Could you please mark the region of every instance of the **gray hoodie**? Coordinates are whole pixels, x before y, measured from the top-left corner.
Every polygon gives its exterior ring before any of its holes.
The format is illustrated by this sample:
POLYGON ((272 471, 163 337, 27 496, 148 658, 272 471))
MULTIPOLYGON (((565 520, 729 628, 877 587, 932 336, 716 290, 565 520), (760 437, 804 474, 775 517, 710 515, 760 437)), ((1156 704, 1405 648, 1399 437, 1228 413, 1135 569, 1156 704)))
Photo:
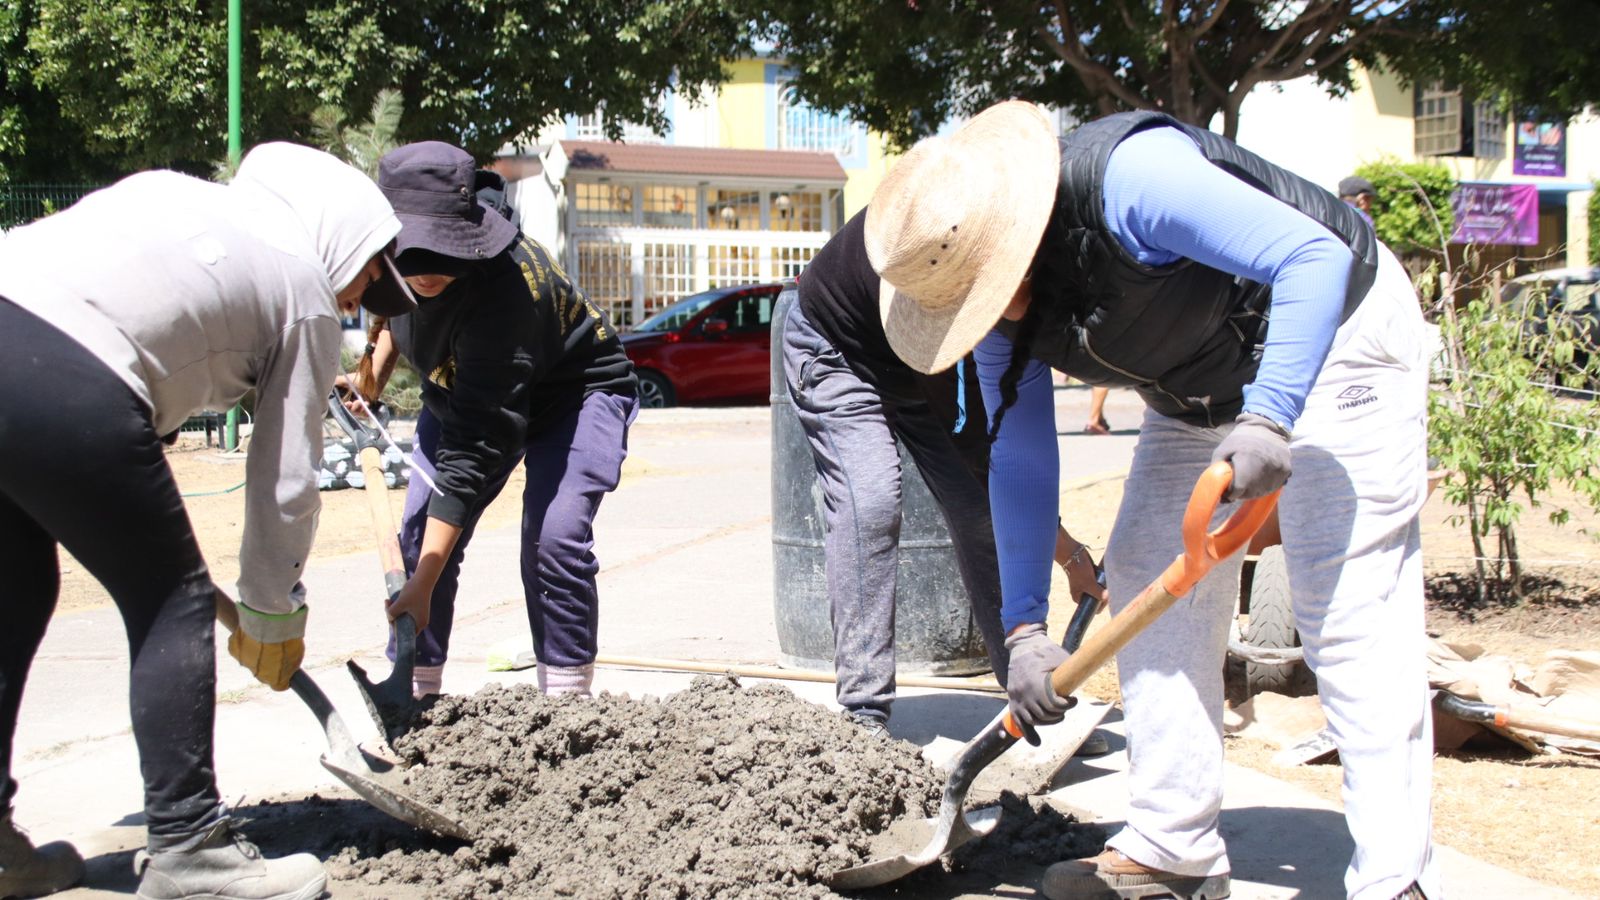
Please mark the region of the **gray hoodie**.
POLYGON ((9 233, 0 244, 0 294, 58 328, 107 364, 148 405, 157 434, 171 433, 197 411, 227 409, 254 387, 256 402, 247 465, 246 521, 241 549, 240 600, 253 609, 276 616, 294 612, 305 603, 300 578, 314 537, 320 504, 316 480, 326 396, 338 369, 341 329, 334 298, 401 230, 390 205, 367 176, 325 153, 290 143, 259 145, 245 157, 234 180, 226 187, 164 170, 137 174, 89 195, 66 210, 9 233))

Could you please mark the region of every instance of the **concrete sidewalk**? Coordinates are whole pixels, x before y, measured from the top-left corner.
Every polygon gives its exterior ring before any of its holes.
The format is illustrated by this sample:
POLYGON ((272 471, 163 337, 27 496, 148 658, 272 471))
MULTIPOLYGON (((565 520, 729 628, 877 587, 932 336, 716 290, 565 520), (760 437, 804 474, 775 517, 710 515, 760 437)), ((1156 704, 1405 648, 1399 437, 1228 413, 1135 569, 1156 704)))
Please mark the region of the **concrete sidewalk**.
MULTIPOLYGON (((770 531, 769 421, 766 409, 645 411, 635 426, 623 485, 604 505, 596 530, 602 566, 601 648, 604 655, 659 657, 717 663, 771 665, 776 659, 770 531)), ((63 896, 100 897, 132 893, 126 850, 142 844, 142 793, 127 711, 125 637, 114 609, 62 615, 52 622, 24 702, 16 749, 17 819, 40 840, 71 839, 93 860, 90 885, 63 896)), ((1235 898, 1340 897, 1342 871, 1352 849, 1338 811, 1291 785, 1230 765, 1224 823, 1235 865, 1235 898)), ((317 763, 323 741, 314 719, 290 694, 275 694, 256 684, 219 649, 218 773, 223 796, 237 807, 277 797, 349 796, 317 763)), ((308 639, 308 667, 360 739, 373 731, 342 662, 353 656, 382 672, 383 628, 375 607, 381 586, 374 554, 313 560, 305 576, 313 606, 308 639)), ((484 664, 490 649, 511 639, 529 642, 516 563, 518 538, 514 528, 480 532, 467 555, 446 690, 467 693, 491 681, 532 681, 532 672, 488 673, 484 664)), ((1088 391, 1057 391, 1065 479, 1088 479, 1126 471, 1140 410, 1131 392, 1114 392, 1106 415, 1121 432, 1106 438, 1078 433, 1087 410, 1088 391)), ((906 689, 894 712, 893 733, 923 745, 964 741, 991 719, 1003 703, 995 694, 906 689)), ((1120 726, 1112 712, 1113 754, 1068 766, 1052 799, 1095 821, 1117 823, 1126 808, 1120 726)), ((1572 896, 1449 851, 1443 851, 1451 898, 1558 897, 1572 896)), ((692 675, 606 668, 597 674, 596 689, 660 695, 686 687, 692 675)), ((938 892, 947 897, 1028 896, 1033 885, 1026 883, 938 892)), ((350 886, 335 897, 420 897, 393 886, 350 886)), ((790 682, 798 695, 831 705, 832 685, 790 682)))

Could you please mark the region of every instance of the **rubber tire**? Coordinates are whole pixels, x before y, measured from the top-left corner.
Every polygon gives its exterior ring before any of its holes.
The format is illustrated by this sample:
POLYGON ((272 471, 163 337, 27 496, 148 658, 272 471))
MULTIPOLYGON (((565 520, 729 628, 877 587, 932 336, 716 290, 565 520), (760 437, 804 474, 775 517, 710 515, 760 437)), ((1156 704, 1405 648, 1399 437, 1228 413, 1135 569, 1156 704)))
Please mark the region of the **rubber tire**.
MULTIPOLYGON (((1254 647, 1281 649, 1301 646, 1293 611, 1285 558, 1281 545, 1264 548, 1255 563, 1249 590, 1249 621, 1241 636, 1244 643, 1254 647)), ((1280 665, 1264 665, 1245 661, 1245 688, 1247 697, 1266 691, 1292 696, 1307 696, 1315 693, 1315 680, 1303 662, 1280 665)))
POLYGON ((636 374, 639 381, 639 405, 644 408, 663 408, 675 406, 676 401, 675 392, 669 380, 659 373, 651 370, 638 370, 636 374))

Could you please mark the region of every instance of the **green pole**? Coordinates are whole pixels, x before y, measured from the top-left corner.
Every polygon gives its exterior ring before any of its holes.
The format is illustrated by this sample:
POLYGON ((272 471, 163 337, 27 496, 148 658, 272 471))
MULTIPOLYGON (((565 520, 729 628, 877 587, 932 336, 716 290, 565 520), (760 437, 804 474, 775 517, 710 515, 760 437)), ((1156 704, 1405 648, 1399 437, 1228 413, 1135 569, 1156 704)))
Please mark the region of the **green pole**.
MULTIPOLYGON (((237 166, 242 154, 241 115, 242 85, 242 0, 228 0, 228 158, 231 166, 237 166)), ((239 424, 240 408, 235 404, 227 413, 223 439, 224 449, 230 451, 237 449, 239 445, 239 424)))

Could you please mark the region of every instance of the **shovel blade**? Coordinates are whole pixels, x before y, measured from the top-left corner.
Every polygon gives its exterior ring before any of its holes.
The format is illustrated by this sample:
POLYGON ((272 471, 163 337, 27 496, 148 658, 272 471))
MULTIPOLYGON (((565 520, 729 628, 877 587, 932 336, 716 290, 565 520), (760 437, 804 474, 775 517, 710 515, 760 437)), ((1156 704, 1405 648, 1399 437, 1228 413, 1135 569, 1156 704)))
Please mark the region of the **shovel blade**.
POLYGON ((474 838, 463 823, 419 800, 408 790, 401 770, 381 761, 363 754, 361 760, 337 759, 324 754, 320 761, 325 768, 369 804, 398 820, 450 837, 469 841, 474 838))
POLYGON ((402 614, 394 623, 396 642, 395 662, 391 673, 383 681, 375 683, 368 677, 365 669, 353 660, 347 660, 347 667, 357 685, 359 693, 378 731, 391 746, 395 740, 409 730, 417 705, 413 692, 413 681, 416 651, 416 621, 408 614, 402 614))
POLYGON ((979 809, 965 815, 951 814, 933 818, 901 820, 872 840, 873 858, 866 862, 834 873, 828 880, 829 887, 841 890, 859 890, 889 883, 935 861, 941 856, 992 832, 998 823, 1001 812, 999 805, 979 809))

